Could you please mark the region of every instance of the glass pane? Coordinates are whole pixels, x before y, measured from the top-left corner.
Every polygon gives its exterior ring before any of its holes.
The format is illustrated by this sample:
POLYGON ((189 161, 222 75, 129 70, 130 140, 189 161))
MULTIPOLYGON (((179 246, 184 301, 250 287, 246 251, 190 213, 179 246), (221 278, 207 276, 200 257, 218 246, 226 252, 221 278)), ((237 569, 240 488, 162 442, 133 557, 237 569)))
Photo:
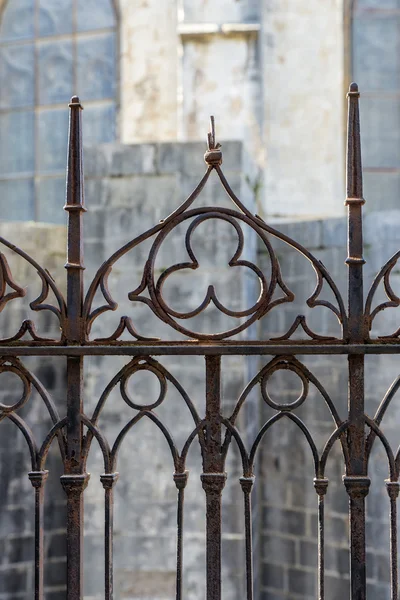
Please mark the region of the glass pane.
POLYGON ((67 105, 73 93, 73 53, 71 41, 59 41, 57 42, 43 42, 38 45, 38 56, 39 104, 63 103, 67 105))
POLYGON ((90 144, 110 142, 115 141, 115 128, 116 112, 114 103, 111 103, 104 106, 86 106, 83 116, 84 137, 85 144, 89 145, 90 144))
POLYGON ((9 0, 3 13, 1 18, 0 29, 0 43, 8 40, 32 39, 34 35, 34 0, 9 0))
POLYGON ((83 2, 77 2, 77 31, 87 31, 112 27, 115 25, 115 15, 112 0, 86 0, 83 2))
POLYGON ((25 221, 34 220, 35 216, 34 211, 34 184, 33 179, 23 179, 21 180, 0 180, 0 221, 25 221))
POLYGON ((32 44, 24 44, 20 45, 13 45, 0 48, 0 108, 31 106, 34 104, 34 52, 32 44))
POLYGON ((34 168, 34 114, 30 111, 22 111, 20 112, 0 114, 0 173, 6 175, 27 172, 33 172, 34 168))
POLYGON ((356 8, 367 9, 393 9, 400 8, 400 0, 357 0, 356 8))
POLYGON ((114 97, 115 89, 115 34, 107 34, 105 35, 98 35, 88 38, 80 38, 77 43, 77 92, 83 103, 87 100, 110 98, 114 97))
POLYGON ((395 172, 379 172, 375 170, 372 172, 363 172, 364 186, 364 197, 368 199, 368 206, 370 211, 381 211, 383 206, 385 211, 398 210, 399 199, 400 195, 400 174, 395 172))
POLYGON ((398 98, 382 97, 364 97, 360 104, 363 156, 363 167, 388 168, 398 168, 400 164, 400 101, 398 98))
POLYGON ((63 209, 65 202, 65 188, 66 184, 65 177, 59 177, 61 178, 42 179, 37 182, 37 197, 36 201, 37 211, 37 220, 40 221, 49 223, 64 224, 66 223, 67 214, 63 209))
POLYGON ((400 88, 400 17, 395 15, 379 18, 371 13, 371 16, 363 18, 359 17, 354 20, 353 33, 354 78, 358 83, 362 92, 375 90, 380 91, 392 91, 400 88))
POLYGON ((65 108, 58 110, 47 110, 38 114, 38 134, 37 161, 39 172, 45 172, 64 171, 66 165, 67 149, 68 127, 68 112, 65 108))
POLYGON ((72 0, 44 0, 39 0, 39 35, 44 36, 71 33, 72 31, 72 0))

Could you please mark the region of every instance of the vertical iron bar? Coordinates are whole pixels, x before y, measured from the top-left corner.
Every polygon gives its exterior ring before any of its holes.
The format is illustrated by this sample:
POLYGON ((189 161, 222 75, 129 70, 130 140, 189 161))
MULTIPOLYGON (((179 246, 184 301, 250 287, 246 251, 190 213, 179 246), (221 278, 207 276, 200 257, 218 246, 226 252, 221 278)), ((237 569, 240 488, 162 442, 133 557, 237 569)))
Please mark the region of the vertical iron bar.
POLYGON ((348 122, 347 145, 347 195, 345 204, 348 208, 348 255, 346 262, 349 268, 348 272, 349 296, 348 300, 349 336, 352 343, 360 343, 364 342, 365 333, 363 297, 363 266, 365 262, 363 255, 362 207, 365 203, 363 194, 359 108, 358 100, 360 95, 357 84, 351 83, 348 94, 348 122))
POLYGON ((104 555, 105 565, 105 600, 112 600, 113 596, 113 541, 114 509, 114 505, 113 488, 118 479, 119 475, 118 473, 107 473, 100 476, 101 482, 105 491, 105 504, 104 545, 105 551, 104 555))
POLYGON ((68 231, 67 262, 65 266, 67 270, 67 305, 68 311, 67 315, 66 334, 68 343, 78 343, 84 341, 82 322, 83 288, 83 273, 84 269, 83 258, 83 224, 82 220, 83 214, 86 210, 84 206, 83 168, 82 147, 82 123, 81 114, 82 106, 78 97, 73 96, 69 105, 70 109, 66 195, 66 203, 64 208, 68 213, 68 231))
MULTIPOLYGON (((368 493, 370 482, 367 473, 365 450, 364 385, 364 355, 348 355, 349 373, 348 405, 349 415, 349 428, 348 432, 349 450, 349 463, 346 467, 344 482, 349 498, 350 538, 350 562, 351 600, 366 600, 365 498, 368 493)), ((345 204, 348 208, 348 256, 346 260, 348 267, 348 302, 349 342, 354 343, 363 343, 365 339, 365 327, 363 289, 363 264, 362 207, 365 202, 363 198, 359 109, 359 93, 357 84, 351 83, 348 94, 347 168, 347 196, 345 204)))
POLYGON ((182 585, 183 563, 183 522, 184 500, 184 492, 187 484, 189 472, 186 471, 174 473, 174 481, 178 491, 177 520, 177 558, 176 581, 176 600, 182 600, 182 585))
POLYGON ((398 482, 386 481, 387 492, 390 499, 390 559, 391 581, 391 600, 398 600, 398 559, 397 536, 397 500, 400 489, 400 485, 398 482))
POLYGON ((44 488, 48 475, 48 471, 31 471, 28 475, 35 492, 35 596, 35 600, 43 600, 44 594, 44 554, 43 550, 44 534, 44 488))
POLYGON ((251 494, 254 483, 254 477, 241 477, 240 482, 244 496, 245 535, 246 568, 246 584, 247 600, 253 600, 253 565, 252 542, 251 498, 251 494))
MULTIPOLYGON (((82 450, 82 429, 81 416, 83 409, 83 357, 68 356, 67 361, 67 447, 65 463, 65 474, 60 478, 67 495, 67 600, 81 600, 83 593, 83 492, 88 483, 89 475, 84 472, 82 450)), ((83 178, 81 105, 78 97, 74 96, 69 105, 70 109, 66 201, 64 208, 68 213, 68 233, 67 262, 65 266, 67 270, 67 314, 65 335, 68 344, 76 344, 84 342, 84 334, 82 322, 83 292, 83 250, 82 219, 84 208, 83 178)))
POLYGON ((324 600, 325 596, 324 591, 325 558, 324 519, 324 501, 329 482, 328 479, 322 478, 314 478, 314 486, 318 496, 318 600, 324 600))
POLYGON ((205 448, 203 454, 203 472, 201 476, 202 485, 206 495, 206 561, 207 583, 207 600, 221 600, 221 499, 226 480, 226 474, 224 470, 224 460, 221 450, 221 423, 220 419, 221 401, 221 357, 215 355, 205 356, 206 364, 206 433, 205 448))

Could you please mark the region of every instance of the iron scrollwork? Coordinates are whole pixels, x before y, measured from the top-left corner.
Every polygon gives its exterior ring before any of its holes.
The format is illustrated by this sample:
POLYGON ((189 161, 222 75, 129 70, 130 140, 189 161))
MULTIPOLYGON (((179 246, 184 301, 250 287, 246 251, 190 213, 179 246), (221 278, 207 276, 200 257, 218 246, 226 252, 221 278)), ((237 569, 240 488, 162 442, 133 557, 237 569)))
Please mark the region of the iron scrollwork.
MULTIPOLYGON (((66 210, 68 214, 67 289, 66 300, 51 275, 23 251, 1 237, 0 244, 34 268, 41 281, 41 293, 29 304, 32 311, 51 311, 59 321, 60 338, 55 340, 39 336, 31 319, 23 321, 16 335, 0 340, 0 372, 16 375, 22 383, 22 396, 12 405, 0 404, 0 420, 9 419, 22 431, 29 447, 32 471, 28 474, 35 491, 35 600, 44 599, 43 509, 46 459, 52 442, 57 439, 64 468, 61 480, 67 499, 67 600, 80 600, 83 596, 83 494, 90 478, 85 468, 94 437, 99 444, 104 460, 104 472, 100 477, 105 497, 105 600, 113 600, 113 491, 119 476, 117 469, 118 452, 128 434, 137 432, 136 424, 147 417, 167 440, 174 468, 173 477, 177 491, 177 527, 176 598, 182 599, 184 493, 188 481, 187 456, 196 439, 199 443, 203 470, 201 477, 206 506, 206 566, 207 600, 221 600, 221 506, 226 477, 227 453, 234 439, 241 457, 242 471, 239 481, 243 494, 245 522, 247 600, 253 600, 251 496, 256 472, 256 462, 260 446, 278 422, 291 421, 302 432, 314 460, 314 487, 318 498, 319 598, 324 598, 324 500, 329 487, 325 466, 336 442, 341 447, 345 474, 343 480, 349 499, 350 510, 351 592, 353 598, 366 599, 365 538, 366 522, 365 499, 369 491, 369 461, 376 439, 381 442, 388 460, 387 492, 390 500, 391 528, 391 583, 393 600, 398 599, 396 501, 399 491, 400 450, 394 453, 381 425, 400 384, 396 378, 373 418, 365 413, 364 354, 399 353, 399 329, 389 337, 372 339, 369 332, 379 311, 400 306, 400 302, 389 280, 400 253, 395 254, 378 273, 364 304, 362 220, 363 197, 358 92, 357 84, 351 84, 348 95, 347 176, 348 244, 348 294, 346 307, 337 285, 323 264, 308 250, 249 211, 233 191, 222 170, 222 149, 216 142, 213 118, 205 156, 206 172, 194 191, 172 214, 116 251, 97 271, 84 296, 83 227, 84 204, 81 117, 81 102, 74 96, 70 103, 66 210), (225 305, 211 283, 198 307, 186 310, 173 308, 165 297, 166 283, 181 272, 194 271, 201 266, 192 246, 195 230, 209 220, 230 225, 236 237, 236 246, 227 267, 247 269, 258 279, 259 293, 252 305, 235 311, 225 305), (305 315, 297 314, 284 334, 266 339, 235 338, 280 305, 293 303, 294 295, 285 282, 273 242, 284 243, 307 260, 314 270, 317 285, 305 304, 310 308, 321 307, 330 311, 338 320, 341 330, 339 337, 332 337, 313 331, 305 315), (148 239, 150 246, 138 287, 127 294, 129 302, 145 304, 157 318, 186 339, 168 340, 141 335, 132 317, 122 315, 114 332, 108 337, 90 339, 92 325, 104 313, 119 308, 108 287, 108 279, 116 262, 148 239), (271 359, 246 386, 229 418, 222 412, 221 363, 223 355, 272 355, 271 359), (336 402, 313 373, 295 355, 348 354, 348 410, 345 418, 340 417, 336 402), (59 354, 66 358, 67 384, 66 415, 61 418, 44 387, 17 357, 28 355, 59 354), (84 356, 122 354, 130 360, 112 379, 101 395, 90 417, 84 402, 84 356), (190 393, 154 355, 199 355, 205 358, 205 415, 199 415, 190 393), (320 451, 308 427, 296 411, 307 406, 311 387, 316 389, 330 411, 334 428, 320 451), (180 449, 157 412, 173 387, 191 416, 191 430, 180 449), (99 420, 110 393, 119 386, 121 398, 133 413, 111 445, 99 420), (17 412, 28 403, 33 387, 45 403, 52 424, 40 446, 25 421, 17 412), (239 415, 254 391, 275 412, 259 429, 250 441, 240 432, 239 415), (159 274, 154 266, 166 240, 177 228, 186 229, 184 245, 188 260, 168 266, 159 274), (267 386, 272 375, 278 371, 290 371, 298 377, 302 386, 300 394, 294 401, 272 398, 267 386), (181 323, 204 314, 210 304, 235 323, 221 331, 199 332, 181 323), (160 386, 159 395, 142 406, 129 391, 132 377, 144 370, 153 374, 160 386), (213 172, 232 203, 230 207, 194 205, 213 172), (248 227, 269 258, 266 271, 245 256, 245 232, 248 227), (374 295, 382 282, 389 300, 373 307, 374 295), (322 297, 327 287, 335 299, 331 302, 322 297), (293 339, 301 329, 307 338, 293 339), (103 298, 97 307, 96 298, 98 291, 103 298), (54 304, 47 300, 50 293, 56 298, 54 304), (125 332, 131 336, 129 340, 120 339, 125 332)), ((25 289, 13 276, 5 253, 0 253, 0 310, 25 296, 25 289)))
MULTIPOLYGON (((306 302, 309 307, 323 306, 332 311, 342 326, 344 340, 347 336, 347 318, 343 300, 336 285, 323 264, 301 245, 269 226, 258 216, 254 216, 242 203, 232 190, 221 169, 222 157, 221 145, 215 143, 214 119, 211 117, 211 131, 208 137, 208 149, 205 154, 207 171, 195 190, 180 207, 154 227, 130 242, 116 252, 100 267, 91 284, 85 300, 84 313, 86 324, 86 334, 89 335, 92 324, 104 311, 117 310, 117 303, 113 300, 108 287, 108 279, 115 263, 128 252, 146 240, 155 236, 144 269, 140 285, 128 294, 129 301, 145 303, 158 318, 186 336, 199 340, 224 340, 244 331, 278 305, 294 301, 294 296, 283 280, 278 259, 271 243, 271 238, 275 238, 294 248, 310 262, 316 275, 317 281, 315 289, 306 302), (228 264, 230 268, 247 267, 258 277, 260 292, 254 305, 244 310, 229 310, 218 298, 214 285, 210 285, 203 300, 197 308, 185 312, 172 309, 163 296, 163 288, 168 278, 180 271, 199 269, 199 264, 192 247, 192 236, 197 227, 209 219, 225 221, 233 227, 237 236, 237 249, 228 264), (190 260, 167 267, 157 278, 155 274, 155 261, 167 236, 183 223, 188 224, 185 238, 185 248, 190 260), (183 326, 177 320, 186 320, 202 314, 211 302, 224 315, 243 321, 230 329, 216 333, 200 333, 183 326), (204 188, 212 171, 216 172, 220 182, 235 208, 205 207, 193 208, 193 204, 204 188), (266 250, 270 260, 270 277, 268 282, 263 271, 255 264, 242 258, 244 243, 243 225, 249 226, 266 250), (338 306, 319 298, 325 280, 334 294, 338 306), (107 303, 95 309, 92 308, 95 295, 99 288, 107 303), (278 288, 282 294, 278 297, 273 298, 278 288), (146 290, 149 296, 143 295, 146 290)), ((116 330, 110 337, 95 341, 117 341, 125 329, 134 337, 141 341, 157 341, 157 338, 146 338, 140 335, 129 317, 123 315, 116 330)), ((319 335, 311 330, 304 315, 299 315, 286 333, 273 341, 288 340, 300 325, 309 338, 316 340, 331 340, 331 337, 319 335)))
MULTIPOLYGON (((63 330, 66 317, 66 303, 63 296, 50 273, 39 265, 35 260, 22 250, 4 238, 0 237, 0 244, 8 248, 15 254, 19 256, 32 266, 36 271, 41 281, 41 290, 39 296, 30 302, 30 309, 37 312, 42 311, 49 311, 57 317, 61 333, 63 330), (46 302, 50 291, 54 294, 56 301, 56 306, 46 302)), ((17 284, 13 277, 6 257, 4 253, 0 252, 0 314, 7 304, 15 299, 25 297, 26 293, 26 289, 17 284), (14 291, 8 291, 9 288, 14 291)), ((0 343, 10 344, 19 340, 28 332, 33 342, 45 342, 52 343, 60 341, 48 338, 41 337, 36 330, 35 324, 32 320, 28 319, 23 321, 17 333, 13 336, 8 338, 0 339, 0 343)))

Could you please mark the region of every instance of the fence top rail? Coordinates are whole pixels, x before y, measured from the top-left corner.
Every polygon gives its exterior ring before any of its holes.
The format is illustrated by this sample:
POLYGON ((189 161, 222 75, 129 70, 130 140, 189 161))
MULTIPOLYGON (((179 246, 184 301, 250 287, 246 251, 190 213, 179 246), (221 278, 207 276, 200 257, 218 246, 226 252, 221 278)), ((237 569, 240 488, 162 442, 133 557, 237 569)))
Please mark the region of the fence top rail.
POLYGON ((388 343, 348 344, 337 343, 333 344, 303 344, 299 343, 275 344, 253 342, 235 343, 237 342, 219 343, 185 342, 186 343, 166 342, 152 345, 144 343, 124 343, 104 345, 100 344, 72 345, 45 345, 41 344, 31 345, 18 345, 2 346, 1 351, 2 356, 85 356, 105 355, 114 356, 151 356, 174 355, 178 356, 241 355, 245 356, 278 355, 361 355, 396 354, 400 353, 400 343, 392 342, 388 343))

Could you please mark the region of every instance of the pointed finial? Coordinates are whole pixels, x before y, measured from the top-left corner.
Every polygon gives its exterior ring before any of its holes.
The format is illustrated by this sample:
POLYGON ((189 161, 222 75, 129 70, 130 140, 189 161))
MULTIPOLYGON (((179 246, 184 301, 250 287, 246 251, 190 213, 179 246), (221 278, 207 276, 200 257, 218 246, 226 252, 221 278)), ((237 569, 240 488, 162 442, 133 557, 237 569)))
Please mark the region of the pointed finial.
POLYGON ((354 82, 349 85, 349 90, 347 94, 348 102, 347 141, 347 155, 346 159, 347 167, 347 185, 346 183, 347 194, 346 205, 349 201, 354 202, 364 203, 363 194, 362 168, 361 155, 360 123, 359 108, 359 99, 360 95, 358 85, 354 82))
POLYGON ((67 184, 66 188, 67 192, 65 210, 80 208, 80 210, 84 210, 83 168, 82 147, 82 124, 81 113, 82 107, 79 97, 74 95, 71 99, 69 105, 70 110, 69 121, 68 153, 67 174, 67 184))
POLYGON ((208 147, 204 157, 205 162, 209 165, 213 167, 218 166, 222 164, 222 159, 221 144, 217 143, 216 145, 215 136, 215 121, 214 116, 210 116, 210 130, 208 134, 208 147))
POLYGON ((349 87, 349 90, 347 94, 347 97, 353 96, 358 97, 360 97, 360 93, 358 88, 358 84, 354 82, 352 82, 349 87))
POLYGON ((80 100, 78 96, 74 95, 73 97, 72 95, 69 105, 70 108, 80 107, 79 108, 83 109, 83 107, 80 102, 80 100))

